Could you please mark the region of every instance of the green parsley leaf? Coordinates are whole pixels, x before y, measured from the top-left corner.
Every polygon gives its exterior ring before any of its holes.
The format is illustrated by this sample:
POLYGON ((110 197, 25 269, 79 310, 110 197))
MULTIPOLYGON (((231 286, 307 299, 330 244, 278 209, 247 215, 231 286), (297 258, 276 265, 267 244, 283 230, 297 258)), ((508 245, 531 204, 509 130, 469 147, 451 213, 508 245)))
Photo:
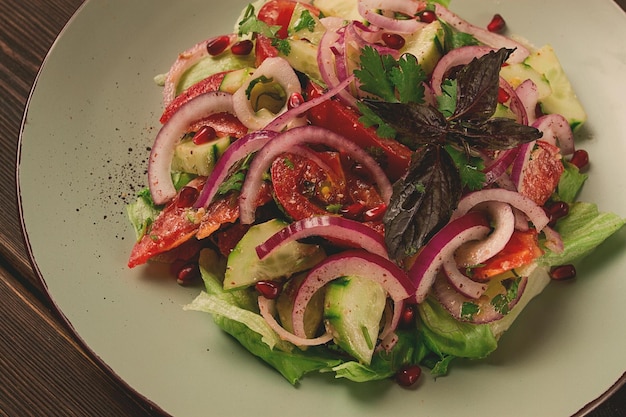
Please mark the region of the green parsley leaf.
POLYGON ((470 156, 465 152, 458 149, 448 144, 445 148, 452 158, 459 171, 463 187, 466 187, 472 191, 475 191, 481 189, 486 180, 486 176, 482 171, 484 168, 484 160, 479 157, 470 156))
POLYGON ((413 102, 416 103, 424 103, 424 88, 423 83, 427 77, 424 71, 414 55, 410 54, 403 54, 398 61, 396 66, 392 68, 389 74, 389 78, 396 88, 398 92, 400 102, 405 103, 413 102))
POLYGON ((462 303, 461 310, 461 317, 470 320, 478 313, 480 309, 479 305, 475 303, 466 301, 462 303))
POLYGON ((314 18, 311 14, 310 11, 305 9, 301 14, 297 21, 295 22, 294 29, 297 32, 305 29, 312 33, 315 30, 316 22, 314 18))
POLYGON ((442 94, 439 96, 437 96, 437 102, 439 111, 447 118, 452 117, 456 108, 457 86, 457 80, 446 79, 441 87, 442 89, 442 94))
POLYGON ((360 80, 362 90, 373 94, 388 102, 397 102, 396 94, 394 85, 389 76, 390 71, 398 64, 391 55, 380 55, 378 51, 369 45, 362 49, 360 60, 361 64, 361 68, 354 71, 355 76, 360 80))
POLYGON ((288 56, 291 52, 291 45, 288 39, 283 39, 273 38, 271 44, 277 49, 279 53, 285 56, 288 56))
POLYGON ((255 13, 255 9, 253 5, 249 4, 245 11, 241 21, 239 23, 238 35, 241 36, 245 34, 259 34, 271 38, 276 37, 277 32, 281 29, 281 25, 271 25, 271 26, 257 18, 255 13))

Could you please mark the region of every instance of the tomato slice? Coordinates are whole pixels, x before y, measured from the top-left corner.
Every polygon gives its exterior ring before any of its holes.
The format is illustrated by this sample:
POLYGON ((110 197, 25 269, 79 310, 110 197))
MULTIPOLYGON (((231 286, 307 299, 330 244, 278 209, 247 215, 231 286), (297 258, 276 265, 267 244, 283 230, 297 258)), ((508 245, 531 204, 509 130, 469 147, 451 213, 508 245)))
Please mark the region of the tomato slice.
MULTIPOLYGON (((338 213, 357 220, 364 221, 368 210, 373 210, 385 205, 374 185, 366 178, 356 174, 351 171, 353 167, 350 161, 336 152, 323 151, 315 153, 326 166, 321 168, 316 162, 302 156, 288 153, 284 154, 273 162, 270 171, 273 187, 274 196, 287 215, 294 220, 298 220, 312 216, 338 213), (353 206, 358 206, 357 210, 351 212, 353 206)), ((377 231, 380 218, 375 218, 376 221, 369 222, 377 231)))
MULTIPOLYGON (((412 151, 404 145, 395 140, 382 138, 377 135, 374 127, 367 128, 358 120, 360 116, 358 112, 337 100, 332 99, 325 101, 309 110, 308 115, 312 124, 326 128, 351 140, 366 150, 370 149, 374 150, 373 154, 392 181, 396 180, 406 173, 412 156, 412 151)), ((309 98, 317 97, 323 94, 323 88, 309 80, 305 89, 306 93, 309 98)))
POLYGON ((487 261, 480 267, 472 269, 472 278, 481 281, 487 280, 494 276, 509 270, 530 264, 536 259, 544 253, 538 245, 537 230, 531 229, 527 231, 521 231, 515 230, 510 239, 502 251, 487 261))
POLYGON ((255 66, 259 67, 266 58, 278 56, 278 50, 272 44, 271 39, 265 36, 259 34, 256 38, 255 45, 255 66))
MULTIPOLYGON (((149 230, 133 247, 128 264, 130 268, 143 264, 153 257, 163 254, 176 248, 184 244, 194 237, 200 225, 201 215, 198 211, 185 204, 180 204, 181 194, 180 192, 161 212, 154 221, 149 230)), ((199 193, 204 183, 204 179, 198 178, 191 181, 186 187, 190 187, 195 188, 199 193)))

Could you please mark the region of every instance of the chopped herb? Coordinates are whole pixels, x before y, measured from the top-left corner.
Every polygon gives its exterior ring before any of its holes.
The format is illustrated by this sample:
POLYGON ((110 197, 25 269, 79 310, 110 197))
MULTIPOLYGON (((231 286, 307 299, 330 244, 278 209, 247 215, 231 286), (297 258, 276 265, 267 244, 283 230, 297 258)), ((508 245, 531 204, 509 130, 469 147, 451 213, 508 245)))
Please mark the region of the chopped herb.
POLYGON ((281 28, 279 25, 271 25, 271 26, 257 18, 254 6, 250 3, 246 9, 242 18, 238 25, 239 26, 238 35, 241 36, 245 34, 259 34, 273 39, 281 28))
POLYGON ((219 195, 223 195, 227 194, 231 191, 240 191, 244 181, 246 173, 250 165, 251 161, 253 157, 253 154, 249 154, 237 164, 233 170, 224 181, 220 185, 217 192, 219 195))
POLYGON ((436 36, 435 41, 438 48, 443 55, 456 48, 467 46, 479 45, 479 41, 472 35, 464 32, 460 32, 445 22, 440 20, 444 35, 443 38, 443 43, 436 36))
POLYGON ((307 29, 309 32, 313 32, 316 26, 316 22, 315 18, 311 15, 310 11, 305 9, 302 12, 300 16, 295 23, 294 28, 295 32, 307 29))
POLYGON ((329 204, 331 205, 327 205, 325 209, 329 212, 332 213, 336 214, 339 213, 342 208, 342 205, 340 204, 329 204))
POLYGON ((293 163, 290 159, 286 158, 283 159, 283 164, 290 169, 292 169, 292 171, 295 167, 293 163))
POLYGON ((291 46, 290 42, 286 39, 273 38, 272 41, 272 46, 273 46, 277 49, 279 53, 285 56, 288 56, 291 52, 291 46))
POLYGON ((493 297, 491 303, 495 310, 501 314, 505 315, 509 313, 510 309, 510 305, 512 301, 516 299, 518 295, 519 285, 521 277, 507 279, 502 281, 502 285, 506 288, 506 293, 501 293, 493 297))
POLYGON ((465 319, 470 320, 478 313, 480 309, 478 304, 471 302, 463 302, 462 306, 461 307, 461 317, 465 319))

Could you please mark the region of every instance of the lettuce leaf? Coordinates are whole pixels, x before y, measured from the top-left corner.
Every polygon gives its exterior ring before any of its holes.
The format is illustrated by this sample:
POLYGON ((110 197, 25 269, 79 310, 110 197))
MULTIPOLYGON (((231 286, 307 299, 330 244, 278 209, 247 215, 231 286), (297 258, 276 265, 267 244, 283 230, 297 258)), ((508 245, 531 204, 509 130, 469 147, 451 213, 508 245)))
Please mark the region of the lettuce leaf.
POLYGON ((555 230, 560 234, 564 244, 564 250, 561 254, 549 251, 539 260, 543 265, 559 265, 568 264, 585 256, 624 225, 626 220, 613 213, 605 213, 599 212, 596 204, 581 202, 570 203, 569 214, 558 221, 555 230))
POLYGON ((588 175, 580 172, 578 167, 566 161, 563 161, 564 167, 564 171, 559 181, 557 188, 557 195, 560 200, 571 204, 575 199, 588 177, 588 175))

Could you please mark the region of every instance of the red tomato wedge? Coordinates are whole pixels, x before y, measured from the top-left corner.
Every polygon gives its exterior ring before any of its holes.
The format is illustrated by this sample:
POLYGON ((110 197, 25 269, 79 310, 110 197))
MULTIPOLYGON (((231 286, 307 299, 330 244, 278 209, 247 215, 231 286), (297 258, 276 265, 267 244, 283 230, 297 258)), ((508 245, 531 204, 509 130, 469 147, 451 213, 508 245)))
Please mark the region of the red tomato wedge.
MULTIPOLYGON (((289 0, 270 0, 262 6, 257 15, 257 18, 271 26, 281 26, 280 30, 277 33, 277 37, 284 40, 288 35, 288 27, 292 17, 297 2, 289 0)), ((314 16, 319 16, 320 10, 311 5, 303 3, 300 4, 308 9, 314 16)))
POLYGON ((544 253, 538 245, 537 230, 531 229, 527 231, 514 231, 510 239, 501 252, 491 258, 482 266, 472 269, 472 278, 480 281, 484 281, 503 272, 529 264, 544 253))
MULTIPOLYGON (((407 171, 412 155, 412 151, 404 145, 392 139, 380 138, 373 127, 367 128, 359 122, 359 113, 337 100, 331 99, 319 104, 309 110, 308 115, 312 124, 326 128, 349 139, 366 150, 370 149, 374 150, 373 154, 392 181, 399 179, 407 171), (376 156, 378 152, 382 152, 380 156, 376 156)), ((323 88, 309 80, 305 90, 309 99, 323 95, 323 88)))

